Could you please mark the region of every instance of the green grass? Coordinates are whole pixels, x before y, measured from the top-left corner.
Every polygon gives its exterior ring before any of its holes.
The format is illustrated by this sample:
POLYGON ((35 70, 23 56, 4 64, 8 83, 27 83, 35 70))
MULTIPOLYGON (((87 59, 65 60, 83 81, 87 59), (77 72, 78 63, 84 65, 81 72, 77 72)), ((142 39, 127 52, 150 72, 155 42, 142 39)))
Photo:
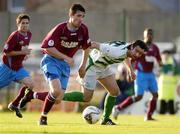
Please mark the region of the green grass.
POLYGON ((40 113, 35 112, 29 113, 23 113, 24 117, 22 119, 16 118, 14 114, 13 113, 5 112, 0 112, 0 134, 180 134, 180 116, 172 116, 168 115, 162 116, 155 116, 157 120, 158 121, 144 122, 143 120, 143 116, 139 116, 121 115, 117 121, 118 125, 116 126, 103 126, 98 123, 94 125, 90 125, 84 122, 84 121, 81 116, 81 114, 71 113, 65 113, 53 112, 49 114, 48 126, 39 126, 37 125, 37 121, 39 118, 40 113))

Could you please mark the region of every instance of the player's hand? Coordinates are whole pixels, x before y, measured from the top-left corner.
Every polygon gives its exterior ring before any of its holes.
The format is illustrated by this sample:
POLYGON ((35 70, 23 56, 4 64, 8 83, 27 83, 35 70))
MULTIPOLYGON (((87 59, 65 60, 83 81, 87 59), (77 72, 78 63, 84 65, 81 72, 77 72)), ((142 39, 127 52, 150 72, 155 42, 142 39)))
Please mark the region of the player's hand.
POLYGON ((27 60, 29 57, 27 54, 24 58, 24 60, 27 60))
POLYGON ((30 55, 32 49, 26 48, 26 47, 21 50, 22 52, 22 54, 26 55, 30 55))
POLYGON ((84 78, 85 74, 86 71, 84 66, 81 66, 78 71, 79 75, 80 78, 84 78))
POLYGON ((69 57, 64 60, 71 66, 75 65, 74 64, 74 59, 69 57))
POLYGON ((96 42, 92 41, 91 44, 90 49, 95 49, 93 48, 99 49, 100 45, 98 42, 96 42))
POLYGON ((136 74, 132 71, 133 72, 129 72, 127 75, 127 81, 130 82, 134 81, 136 78, 136 74))

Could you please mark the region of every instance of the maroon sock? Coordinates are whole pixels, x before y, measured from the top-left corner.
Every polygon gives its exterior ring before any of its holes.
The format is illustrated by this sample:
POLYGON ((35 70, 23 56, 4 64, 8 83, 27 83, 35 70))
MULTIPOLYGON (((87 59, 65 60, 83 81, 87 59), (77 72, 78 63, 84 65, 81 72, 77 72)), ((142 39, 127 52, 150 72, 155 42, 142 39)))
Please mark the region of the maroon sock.
POLYGON ((48 94, 48 92, 37 92, 36 95, 36 99, 38 99, 44 101, 45 101, 45 99, 48 94))
POLYGON ((24 96, 25 90, 29 87, 23 86, 19 91, 18 95, 16 97, 12 102, 13 106, 17 106, 16 107, 18 106, 20 101, 24 96))
POLYGON ((44 105, 43 106, 42 113, 43 115, 47 115, 48 113, 51 109, 55 102, 55 97, 51 96, 53 95, 49 93, 48 94, 45 99, 44 105))
POLYGON ((133 100, 131 96, 127 98, 123 101, 123 102, 117 105, 117 108, 120 109, 118 110, 123 109, 127 107, 133 103, 133 100))
POLYGON ((147 117, 151 117, 156 108, 156 101, 158 100, 155 99, 153 99, 149 101, 147 113, 147 117))

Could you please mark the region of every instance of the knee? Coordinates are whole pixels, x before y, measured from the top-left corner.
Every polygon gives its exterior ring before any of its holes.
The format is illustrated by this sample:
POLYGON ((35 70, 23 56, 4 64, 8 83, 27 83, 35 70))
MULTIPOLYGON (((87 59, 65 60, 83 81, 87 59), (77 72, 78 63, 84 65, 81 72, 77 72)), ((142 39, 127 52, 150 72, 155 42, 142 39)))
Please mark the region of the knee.
POLYGON ((112 96, 118 96, 120 93, 119 89, 116 89, 110 92, 111 97, 112 96))
POLYGON ((34 82, 32 81, 28 81, 26 84, 26 85, 28 88, 33 89, 34 87, 34 82))
POLYGON ((84 95, 83 100, 85 102, 90 102, 92 98, 92 96, 90 96, 84 95))
POLYGON ((158 93, 154 93, 153 95, 153 99, 158 99, 158 93))
POLYGON ((62 94, 61 91, 61 89, 55 89, 51 91, 52 95, 56 98, 63 95, 60 94, 62 94))
POLYGON ((142 96, 140 95, 135 97, 135 101, 140 101, 142 98, 142 96))

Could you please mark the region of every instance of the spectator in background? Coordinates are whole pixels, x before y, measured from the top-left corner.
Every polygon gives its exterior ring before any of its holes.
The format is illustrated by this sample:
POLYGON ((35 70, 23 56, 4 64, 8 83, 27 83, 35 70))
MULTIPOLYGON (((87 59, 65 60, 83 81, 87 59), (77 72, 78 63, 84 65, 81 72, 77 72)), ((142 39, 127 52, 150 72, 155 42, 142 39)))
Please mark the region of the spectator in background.
POLYGON ((160 114, 166 114, 164 113, 169 112, 170 114, 174 114, 175 112, 174 103, 175 95, 175 91, 178 80, 178 72, 176 68, 177 68, 177 63, 174 57, 173 53, 174 52, 170 50, 166 50, 162 52, 162 61, 163 63, 161 71, 162 72, 159 79, 159 92, 158 90, 159 98, 159 108, 158 110, 160 114))

